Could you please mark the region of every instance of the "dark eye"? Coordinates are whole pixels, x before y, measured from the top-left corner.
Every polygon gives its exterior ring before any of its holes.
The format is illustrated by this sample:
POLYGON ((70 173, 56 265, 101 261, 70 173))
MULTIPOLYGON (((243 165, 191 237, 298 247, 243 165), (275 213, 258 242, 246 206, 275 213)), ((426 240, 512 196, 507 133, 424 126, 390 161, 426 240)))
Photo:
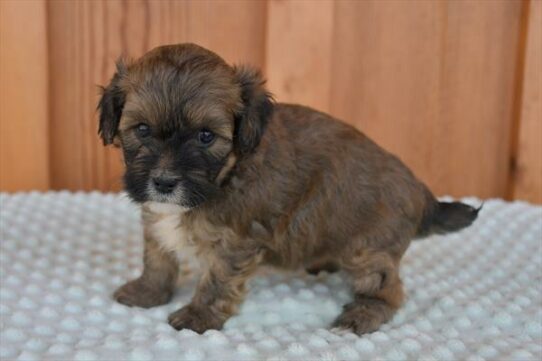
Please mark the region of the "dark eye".
POLYGON ((142 137, 147 137, 151 134, 151 130, 149 126, 147 124, 141 123, 136 126, 136 130, 139 136, 142 137))
POLYGON ((201 129, 198 135, 198 139, 202 144, 207 145, 211 143, 215 138, 215 134, 211 131, 207 129, 201 129))

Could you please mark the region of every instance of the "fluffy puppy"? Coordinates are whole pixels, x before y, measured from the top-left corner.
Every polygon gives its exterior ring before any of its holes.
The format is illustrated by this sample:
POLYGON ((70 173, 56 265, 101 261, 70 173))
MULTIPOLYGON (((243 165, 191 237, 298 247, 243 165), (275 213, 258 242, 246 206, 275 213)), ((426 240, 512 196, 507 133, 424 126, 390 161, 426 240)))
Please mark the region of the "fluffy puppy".
POLYGON ((177 253, 192 251, 206 266, 192 301, 169 316, 169 323, 176 329, 188 328, 200 333, 210 329, 220 329, 243 299, 247 280, 262 263, 292 269, 304 267, 313 272, 323 269, 340 269, 351 276, 354 297, 334 322, 334 326, 350 329, 359 334, 373 331, 392 317, 404 298, 398 270, 400 260, 412 239, 430 234, 455 231, 470 225, 477 216, 477 210, 460 203, 442 203, 395 157, 381 148, 356 129, 328 115, 300 105, 274 103, 259 72, 249 67, 231 67, 211 51, 192 44, 158 47, 131 64, 118 63, 117 72, 104 90, 99 105, 100 117, 99 132, 105 144, 115 143, 122 147, 126 169, 124 177, 125 188, 130 197, 142 206, 145 246, 142 276, 119 288, 113 296, 117 301, 130 306, 150 307, 168 303, 174 290, 179 268, 177 253))

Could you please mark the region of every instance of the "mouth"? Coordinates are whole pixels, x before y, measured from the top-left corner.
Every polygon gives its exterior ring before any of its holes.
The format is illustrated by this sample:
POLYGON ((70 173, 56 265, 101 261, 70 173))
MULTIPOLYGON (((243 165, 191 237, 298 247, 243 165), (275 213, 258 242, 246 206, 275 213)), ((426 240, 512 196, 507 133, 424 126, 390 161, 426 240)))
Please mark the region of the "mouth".
POLYGON ((214 198, 218 193, 218 188, 214 189, 213 185, 205 184, 202 182, 197 182, 189 178, 182 179, 178 178, 164 178, 150 177, 147 181, 145 186, 138 191, 132 194, 132 198, 139 202, 151 202, 171 205, 175 205, 187 210, 196 208, 208 200, 214 198))

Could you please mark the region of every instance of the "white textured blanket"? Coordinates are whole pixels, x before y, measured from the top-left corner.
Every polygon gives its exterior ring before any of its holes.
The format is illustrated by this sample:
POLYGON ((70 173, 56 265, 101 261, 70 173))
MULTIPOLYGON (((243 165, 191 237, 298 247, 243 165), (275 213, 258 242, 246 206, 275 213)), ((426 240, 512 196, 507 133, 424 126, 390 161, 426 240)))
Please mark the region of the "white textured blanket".
MULTIPOLYGON (((377 332, 360 337, 353 334, 332 332, 327 327, 350 297, 348 285, 340 274, 312 276, 302 273, 289 274, 266 270, 251 281, 249 293, 239 315, 229 320, 223 331, 208 331, 202 336, 188 330, 177 332, 167 324, 167 315, 189 301, 195 285, 195 276, 186 277, 170 305, 147 310, 122 306, 112 301, 111 294, 117 286, 138 275, 141 269, 142 240, 138 210, 124 197, 111 194, 60 193, 0 194, 1 262, 0 315, 1 319, 0 356, 1 360, 94 360, 148 360, 152 359, 209 360, 303 359, 346 360, 375 359, 402 360, 411 359, 542 360, 542 208, 519 202, 487 201, 475 225, 462 232, 444 237, 433 237, 413 243, 402 262, 402 274, 409 300, 392 321, 377 332)), ((466 199, 471 204, 480 204, 476 199, 466 199)))

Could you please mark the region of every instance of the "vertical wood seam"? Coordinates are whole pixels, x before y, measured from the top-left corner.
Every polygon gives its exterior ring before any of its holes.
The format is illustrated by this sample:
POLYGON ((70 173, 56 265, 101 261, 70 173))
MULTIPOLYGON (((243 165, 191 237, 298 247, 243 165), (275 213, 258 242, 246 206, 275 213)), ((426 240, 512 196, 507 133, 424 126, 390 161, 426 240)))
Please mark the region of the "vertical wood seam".
POLYGON ((265 23, 263 27, 264 30, 263 39, 264 44, 262 45, 261 64, 261 69, 267 82, 268 67, 267 69, 268 64, 267 59, 268 52, 269 32, 269 13, 270 15, 269 6, 269 0, 261 0, 265 2, 265 6, 263 6, 263 20, 265 23))
POLYGON ((52 137, 53 133, 52 128, 53 110, 52 101, 53 87, 51 79, 52 56, 51 47, 52 41, 50 27, 50 9, 49 2, 45 2, 45 18, 46 58, 45 56, 46 66, 46 101, 47 110, 46 114, 47 118, 46 123, 47 128, 46 133, 47 138, 46 149, 47 153, 46 157, 47 161, 47 188, 49 189, 53 188, 53 160, 51 155, 53 154, 52 149, 52 137))
POLYGON ((331 113, 332 107, 333 81, 333 71, 335 63, 333 54, 335 53, 334 49, 336 30, 336 13, 337 15, 336 7, 337 3, 333 0, 331 11, 332 11, 331 18, 331 25, 329 42, 329 50, 328 54, 329 58, 327 71, 329 75, 327 87, 327 111, 331 113))
POLYGON ((522 5, 520 19, 520 25, 517 54, 516 57, 516 67, 514 83, 514 96, 511 116, 509 149, 508 168, 508 173, 506 188, 504 198, 507 200, 514 200, 515 186, 517 179, 517 161, 521 123, 522 111, 523 89, 525 73, 526 56, 529 24, 529 17, 531 0, 523 0, 522 5))

